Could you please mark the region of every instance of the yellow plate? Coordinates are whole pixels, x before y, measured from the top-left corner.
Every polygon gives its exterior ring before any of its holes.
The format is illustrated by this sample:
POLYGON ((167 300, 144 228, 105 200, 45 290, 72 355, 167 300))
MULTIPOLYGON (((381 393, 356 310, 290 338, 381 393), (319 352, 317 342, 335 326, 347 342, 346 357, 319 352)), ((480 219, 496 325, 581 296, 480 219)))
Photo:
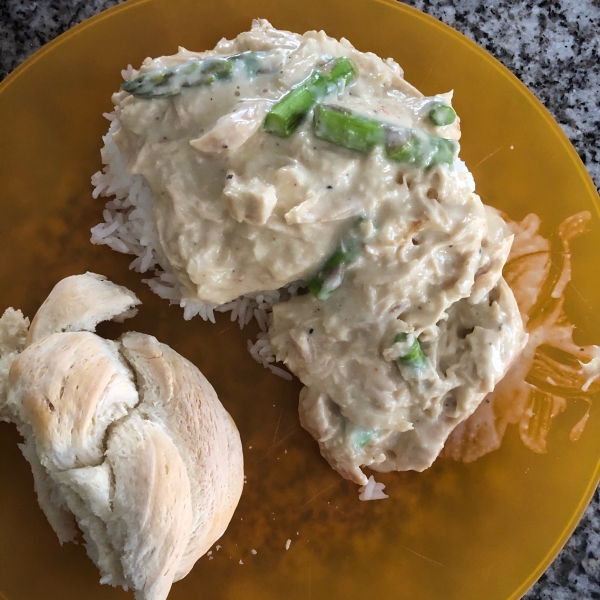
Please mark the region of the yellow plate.
MULTIPOLYGON (((242 332, 222 315, 216 326, 196 319, 185 324, 180 310, 155 297, 127 267, 131 259, 89 243, 89 228, 100 221, 104 202, 91 200, 90 175, 100 168, 99 148, 107 123, 100 114, 111 109, 110 94, 120 86, 120 69, 145 57, 175 52, 178 45, 200 50, 249 27, 252 16, 268 17, 277 27, 300 31, 322 27, 332 36, 349 38, 359 49, 395 57, 406 70, 407 79, 427 94, 453 89, 464 132, 462 156, 473 169, 482 198, 519 219, 531 210, 539 213, 549 232, 565 217, 585 208, 593 211, 593 233, 578 238, 574 246, 574 285, 567 294, 567 312, 577 326, 579 343, 600 341, 600 286, 595 257, 600 256, 596 191, 575 152, 556 123, 527 89, 494 59, 458 33, 415 10, 387 0, 279 0, 134 0, 84 23, 45 47, 0 85, 0 310, 15 305, 31 317, 52 286, 62 277, 91 269, 137 291, 145 305, 127 327, 153 334, 196 363, 210 379, 242 431, 248 481, 239 507, 212 560, 203 556, 190 575, 173 587, 170 600, 296 600, 385 598, 419 600, 503 600, 519 598, 549 564, 576 525, 598 481, 600 470, 600 406, 595 406, 581 440, 571 443, 567 434, 586 408, 575 402, 554 422, 547 455, 536 455, 524 447, 511 427, 501 449, 468 466, 441 459, 426 473, 400 473, 377 477, 386 483, 391 498, 382 502, 358 502, 356 486, 339 478, 320 457, 315 443, 299 426, 296 407, 299 384, 276 379, 250 359, 245 341, 256 333, 252 327, 242 332)), ((11 600, 85 600, 130 598, 124 591, 98 585, 98 574, 80 545, 61 548, 35 501, 30 470, 17 449, 18 435, 5 423, 0 428, 0 590, 11 600)), ((104 327, 103 331, 116 336, 123 326, 104 327)))

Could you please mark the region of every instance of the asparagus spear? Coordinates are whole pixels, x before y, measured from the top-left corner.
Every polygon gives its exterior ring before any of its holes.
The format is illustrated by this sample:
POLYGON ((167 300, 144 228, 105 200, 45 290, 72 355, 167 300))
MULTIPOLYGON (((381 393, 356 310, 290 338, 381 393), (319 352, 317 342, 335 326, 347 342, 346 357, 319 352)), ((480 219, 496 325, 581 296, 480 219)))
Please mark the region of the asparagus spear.
POLYGON ((316 70, 307 78, 282 97, 271 109, 265 118, 264 125, 265 130, 280 137, 289 138, 296 130, 311 109, 319 99, 339 90, 354 80, 357 72, 353 63, 346 56, 331 61, 322 71, 316 70))
POLYGON ((338 89, 343 85, 348 85, 354 80, 357 74, 356 68, 353 62, 346 57, 342 57, 332 60, 325 66, 325 70, 328 74, 331 81, 335 84, 338 89))
POLYGON ((375 432, 371 430, 357 429, 354 435, 354 440, 356 444, 359 448, 364 448, 372 439, 375 432))
MULTIPOLYGON (((414 336, 413 341, 406 353, 398 358, 398 363, 407 366, 418 369, 425 367, 427 363, 427 359, 422 349, 418 338, 414 336)), ((408 342, 408 335, 405 333, 399 333, 395 336, 394 343, 404 342, 408 342)))
POLYGON ((268 52, 245 52, 229 57, 216 57, 204 59, 191 59, 177 66, 160 68, 145 72, 123 83, 121 89, 137 97, 145 99, 163 98, 180 94, 183 88, 210 85, 219 80, 229 78, 232 74, 234 64, 239 62, 245 66, 248 74, 254 76, 260 73, 268 56, 268 52))
POLYGON ((341 284, 343 280, 347 266, 350 261, 350 255, 341 245, 329 258, 318 272, 318 273, 308 280, 307 285, 308 289, 314 296, 320 300, 327 300, 331 295, 341 284))
POLYGON ((327 76, 315 71, 305 80, 289 92, 270 109, 265 118, 264 123, 265 130, 280 137, 286 138, 291 136, 296 130, 315 103, 320 95, 327 95, 328 81, 327 76))
POLYGON ((366 153, 372 150, 374 146, 384 143, 384 128, 378 121, 362 116, 347 109, 335 106, 318 104, 315 109, 314 118, 314 133, 319 138, 342 147, 366 153))
POLYGON ((404 131, 388 132, 386 147, 386 155, 393 161, 419 166, 426 144, 424 139, 419 134, 414 134, 409 130, 404 131))
MULTIPOLYGON (((359 227, 355 226, 350 232, 340 243, 338 247, 330 257, 325 262, 318 272, 306 282, 309 290, 314 296, 320 300, 327 300, 331 295, 342 283, 347 270, 357 257, 360 251, 360 244, 357 238, 360 231, 359 227)), ((358 225, 364 219, 360 218, 357 223, 358 225)))
POLYGON ((428 135, 417 130, 388 127, 386 131, 386 142, 385 146, 386 154, 391 160, 425 168, 440 164, 452 165, 459 144, 454 140, 428 135))
POLYGON ((192 59, 174 67, 166 67, 145 72, 123 83, 121 89, 139 98, 147 99, 162 98, 180 94, 183 88, 204 85, 209 85, 220 79, 230 77, 232 69, 232 62, 224 58, 212 58, 203 60, 192 59))
POLYGON ((431 166, 435 164, 442 164, 451 165, 453 162, 459 147, 458 142, 454 140, 440 137, 429 136, 432 152, 427 158, 428 163, 423 166, 431 166))
POLYGON ((333 105, 318 105, 315 110, 313 125, 314 132, 317 137, 343 147, 367 153, 376 145, 384 145, 387 157, 392 160, 422 167, 430 167, 437 164, 452 164, 458 145, 456 141, 428 135, 420 131, 396 126, 363 116, 348 109, 333 105))
POLYGON ((451 124, 455 121, 457 115, 453 108, 445 104, 437 103, 431 109, 428 113, 428 117, 433 124, 437 126, 443 126, 451 124))
POLYGON ((247 73, 250 77, 254 77, 258 75, 271 72, 280 69, 283 58, 281 54, 277 52, 257 51, 246 51, 227 58, 234 63, 238 62, 243 64, 247 73))

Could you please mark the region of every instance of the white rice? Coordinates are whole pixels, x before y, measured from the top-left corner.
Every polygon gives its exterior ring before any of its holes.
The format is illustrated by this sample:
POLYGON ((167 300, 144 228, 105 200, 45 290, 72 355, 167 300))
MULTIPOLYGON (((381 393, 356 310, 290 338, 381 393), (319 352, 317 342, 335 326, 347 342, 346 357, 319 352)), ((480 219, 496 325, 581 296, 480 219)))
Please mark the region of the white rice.
MULTIPOLYGON (((127 158, 118 148, 113 139, 113 135, 119 127, 119 112, 103 114, 110 122, 109 130, 103 138, 104 144, 101 153, 104 168, 92 176, 93 197, 111 197, 103 212, 103 222, 92 228, 91 243, 103 244, 118 252, 134 255, 130 268, 140 273, 148 273, 150 277, 143 280, 158 296, 182 307, 184 319, 189 320, 196 316, 215 323, 215 312, 231 312, 231 322, 237 322, 241 329, 254 318, 261 330, 256 341, 248 341, 248 350, 253 358, 276 375, 291 380, 290 373, 275 365, 275 355, 270 343, 267 331, 271 321, 272 306, 296 294, 303 282, 294 282, 278 290, 254 292, 220 305, 199 301, 178 281, 162 251, 152 214, 153 194, 146 180, 141 175, 132 175, 127 172, 127 158)), ((123 74, 130 77, 131 66, 123 74)))
POLYGON ((389 497, 382 491, 386 488, 385 484, 376 482, 373 476, 370 477, 366 485, 359 488, 359 500, 365 501, 374 500, 384 499, 389 497))

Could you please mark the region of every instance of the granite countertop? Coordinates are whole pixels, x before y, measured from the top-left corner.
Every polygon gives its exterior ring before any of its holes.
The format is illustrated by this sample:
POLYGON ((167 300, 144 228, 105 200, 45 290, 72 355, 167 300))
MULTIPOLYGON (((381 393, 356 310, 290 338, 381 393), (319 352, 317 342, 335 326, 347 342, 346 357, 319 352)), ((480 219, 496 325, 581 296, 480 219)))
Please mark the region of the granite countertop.
MULTIPOLYGON (((600 188, 600 0, 408 0, 407 3, 437 18, 468 36, 496 57, 526 84, 552 113, 572 142, 592 176, 596 186, 600 188)), ((72 26, 100 11, 119 3, 124 0, 0 0, 0 80, 35 50, 72 26)), ((597 490, 579 525, 565 547, 547 571, 525 596, 525 600, 600 600, 600 494, 597 490)))

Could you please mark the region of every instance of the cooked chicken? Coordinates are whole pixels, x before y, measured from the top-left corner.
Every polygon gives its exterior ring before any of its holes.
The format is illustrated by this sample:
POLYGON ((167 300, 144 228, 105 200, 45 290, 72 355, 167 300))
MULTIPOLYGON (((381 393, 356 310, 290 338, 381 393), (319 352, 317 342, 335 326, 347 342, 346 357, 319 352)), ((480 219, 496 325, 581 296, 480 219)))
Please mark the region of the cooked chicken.
POLYGON ((460 120, 452 105, 452 92, 426 97, 405 81, 400 65, 313 30, 301 35, 273 28, 266 20, 255 20, 252 29, 201 54, 182 49, 175 55, 147 59, 113 97, 115 112, 103 156, 107 165, 96 189, 117 196, 115 207, 107 207, 107 224, 94 229, 94 240, 137 254, 136 269, 155 260, 163 271, 150 283, 155 292, 184 306, 186 317, 234 308, 236 315, 269 309, 264 293, 281 295, 270 317, 261 317, 273 354, 269 359, 282 361, 306 386, 300 396, 300 422, 318 440, 323 456, 344 476, 366 487, 365 466, 381 471, 429 468, 453 428, 471 414, 519 354, 526 340, 516 301, 501 276, 513 238, 502 218, 483 205, 470 172, 459 157, 460 120), (310 293, 289 298, 278 288, 296 286, 303 280, 310 293), (113 233, 124 224, 129 234, 113 233), (144 232, 153 227, 155 243, 144 232))

